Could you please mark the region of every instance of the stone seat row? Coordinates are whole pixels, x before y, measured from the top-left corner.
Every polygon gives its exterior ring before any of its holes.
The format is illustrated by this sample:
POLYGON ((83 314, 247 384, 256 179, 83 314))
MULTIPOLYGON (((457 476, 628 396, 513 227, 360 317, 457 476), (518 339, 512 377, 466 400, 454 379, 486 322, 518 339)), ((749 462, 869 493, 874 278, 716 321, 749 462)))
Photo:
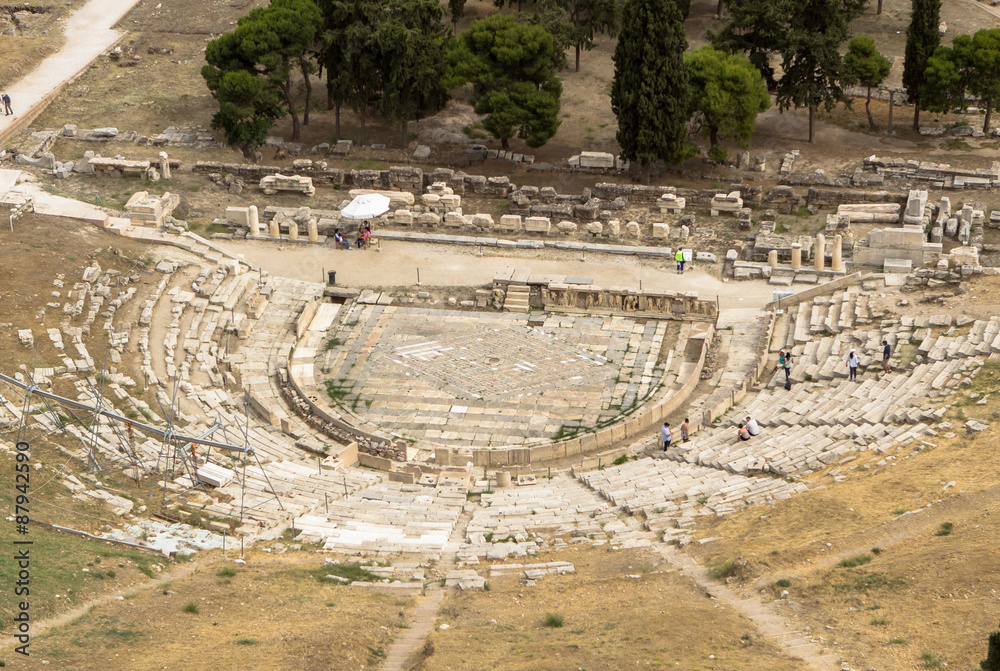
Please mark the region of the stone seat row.
POLYGON ((697 516, 712 514, 723 515, 734 511, 742 505, 770 501, 789 497, 794 493, 805 490, 805 486, 767 477, 748 477, 697 465, 682 464, 668 460, 643 459, 598 471, 577 474, 581 481, 593 488, 614 504, 643 518, 647 529, 686 526, 697 516))

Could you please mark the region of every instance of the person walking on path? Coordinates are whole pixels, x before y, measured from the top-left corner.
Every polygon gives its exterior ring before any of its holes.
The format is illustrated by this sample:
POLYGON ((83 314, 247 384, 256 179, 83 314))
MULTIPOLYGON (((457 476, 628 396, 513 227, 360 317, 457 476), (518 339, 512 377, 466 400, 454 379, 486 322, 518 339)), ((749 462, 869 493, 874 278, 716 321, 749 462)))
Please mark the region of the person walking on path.
POLYGON ((680 427, 681 437, 683 443, 689 442, 689 433, 690 429, 689 422, 689 418, 685 418, 684 421, 680 427))
POLYGON ((677 272, 679 274, 683 274, 684 270, 685 258, 683 247, 679 247, 675 253, 675 257, 677 272))
POLYGON ((849 381, 856 381, 857 377, 857 372, 859 364, 859 359, 855 349, 851 349, 847 358, 847 362, 849 369, 849 381))
POLYGON ((891 372, 890 362, 891 352, 891 348, 887 341, 883 339, 882 343, 883 347, 883 364, 884 372, 887 374, 891 372))
POLYGON ((8 93, 3 93, 1 98, 4 105, 5 111, 5 115, 13 115, 11 104, 11 99, 8 93))
POLYGON ((666 452, 669 448, 672 438, 672 436, 670 428, 670 424, 668 422, 664 422, 661 431, 661 441, 663 445, 663 451, 666 452))

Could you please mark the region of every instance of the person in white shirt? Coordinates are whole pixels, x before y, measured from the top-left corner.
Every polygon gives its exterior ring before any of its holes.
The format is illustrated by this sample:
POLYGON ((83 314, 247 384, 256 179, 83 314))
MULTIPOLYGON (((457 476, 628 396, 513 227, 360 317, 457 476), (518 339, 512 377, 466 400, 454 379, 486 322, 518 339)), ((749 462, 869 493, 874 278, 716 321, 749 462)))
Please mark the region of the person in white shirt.
POLYGON ((847 358, 847 362, 849 369, 849 380, 855 381, 857 377, 857 371, 860 364, 858 356, 855 349, 851 349, 847 358))
POLYGON ((758 423, 753 419, 749 416, 747 416, 745 426, 751 436, 757 436, 760 432, 760 428, 758 423))
POLYGON ((661 434, 661 441, 663 446, 663 450, 666 451, 668 450, 671 442, 672 437, 671 433, 670 424, 666 422, 662 425, 661 434))

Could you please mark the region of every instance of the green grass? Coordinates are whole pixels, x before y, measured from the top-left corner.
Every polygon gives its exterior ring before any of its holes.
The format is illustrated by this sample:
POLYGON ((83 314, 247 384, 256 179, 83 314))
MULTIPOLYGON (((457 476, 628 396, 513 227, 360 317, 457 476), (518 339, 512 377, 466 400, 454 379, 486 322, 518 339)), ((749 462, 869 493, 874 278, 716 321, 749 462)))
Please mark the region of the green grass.
POLYGON ((892 514, 897 516, 905 514, 905 513, 909 511, 905 508, 897 508, 892 511, 892 514))
POLYGON ((564 626, 564 618, 561 614, 555 613, 548 613, 543 620, 543 626, 553 628, 558 628, 564 626))
POLYGON ((242 645, 246 646, 251 645, 257 645, 258 643, 257 639, 247 638, 241 638, 236 641, 236 645, 242 645))
POLYGON ((291 569, 282 573, 288 575, 311 576, 321 583, 339 585, 339 581, 333 581, 326 578, 327 575, 334 575, 351 581, 374 582, 381 580, 379 576, 356 564, 330 564, 311 569, 291 569))
POLYGON ((188 602, 184 605, 183 610, 184 612, 192 614, 197 614, 199 611, 198 604, 193 600, 188 602))
POLYGON ((895 638, 888 641, 888 644, 893 645, 908 645, 908 640, 904 638, 895 638))
POLYGON ((906 581, 901 578, 890 577, 880 573, 874 573, 855 577, 850 583, 844 583, 833 585, 837 591, 849 591, 868 592, 882 590, 894 590, 906 586, 906 581))
POLYGON ((857 555, 857 556, 840 561, 837 566, 844 568, 853 568, 867 564, 872 561, 872 555, 857 555))
POLYGON ((940 657, 933 653, 925 651, 921 654, 920 659, 923 663, 923 667, 927 669, 938 668, 942 665, 942 661, 940 657))
POLYGON ((629 461, 629 456, 626 454, 622 454, 612 462, 614 466, 615 465, 621 465, 629 461))
POLYGON ((787 588, 791 586, 791 581, 787 579, 780 579, 775 582, 775 586, 782 588, 787 588))
POLYGON ((950 535, 953 530, 953 523, 949 522, 945 522, 940 525, 939 530, 934 534, 937 536, 943 536, 950 535))
POLYGON ((726 578, 734 576, 736 572, 736 565, 735 560, 729 560, 724 562, 717 564, 709 569, 709 575, 716 580, 723 580, 726 578))
POLYGON ((889 622, 887 618, 873 618, 870 623, 871 625, 878 626, 885 626, 889 622))
POLYGON ((228 566, 218 568, 217 575, 221 577, 233 577, 237 575, 237 571, 235 568, 228 566))

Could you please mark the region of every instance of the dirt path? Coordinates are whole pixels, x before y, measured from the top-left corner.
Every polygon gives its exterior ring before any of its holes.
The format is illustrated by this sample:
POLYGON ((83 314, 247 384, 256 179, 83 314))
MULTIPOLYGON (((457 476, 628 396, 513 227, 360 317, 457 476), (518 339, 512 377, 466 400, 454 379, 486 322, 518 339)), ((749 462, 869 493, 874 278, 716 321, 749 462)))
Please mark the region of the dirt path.
MULTIPOLYGON (((11 97, 14 116, 0 116, 0 141, 5 140, 5 131, 22 116, 36 114, 50 102, 49 95, 82 70, 124 34, 112 29, 113 25, 137 4, 137 0, 91 0, 68 18, 64 24, 65 42, 61 49, 47 58, 36 68, 20 80, 7 87, 6 91, 11 97)), ((108 119, 109 125, 113 123, 114 119, 108 119)))
POLYGON ((507 253, 485 252, 478 257, 474 248, 398 241, 383 241, 381 251, 336 250, 320 245, 280 246, 270 242, 223 241, 222 246, 254 265, 279 276, 310 281, 325 281, 324 271, 337 270, 337 284, 350 287, 407 286, 416 283, 418 268, 421 286, 479 286, 490 283, 498 269, 505 266, 529 267, 533 273, 592 278, 598 286, 654 286, 676 291, 696 291, 704 300, 718 297, 723 308, 759 308, 773 299, 773 287, 763 282, 725 282, 696 267, 677 276, 671 261, 592 253, 582 257, 580 252, 557 250, 521 250, 507 253))
MULTIPOLYGON (((421 649, 426 638, 433 630, 437 615, 448 589, 438 581, 432 581, 425 589, 426 594, 417 598, 417 604, 413 614, 413 621, 407 629, 393 641, 387 652, 382 671, 405 671, 410 667, 409 663, 421 649)), ((457 552, 464 539, 468 525, 472 518, 472 512, 465 511, 460 515, 444 548, 441 561, 437 566, 438 570, 445 575, 456 566, 457 552)))
MULTIPOLYGON (((167 583, 187 577, 199 566, 196 560, 190 563, 181 565, 169 573, 162 574, 156 578, 138 586, 134 585, 101 595, 74 608, 49 619, 32 623, 32 637, 38 637, 55 628, 69 623, 84 615, 95 607, 124 597, 125 594, 134 593, 155 589, 167 583)), ((16 644, 11 638, 10 647, 16 644)))

